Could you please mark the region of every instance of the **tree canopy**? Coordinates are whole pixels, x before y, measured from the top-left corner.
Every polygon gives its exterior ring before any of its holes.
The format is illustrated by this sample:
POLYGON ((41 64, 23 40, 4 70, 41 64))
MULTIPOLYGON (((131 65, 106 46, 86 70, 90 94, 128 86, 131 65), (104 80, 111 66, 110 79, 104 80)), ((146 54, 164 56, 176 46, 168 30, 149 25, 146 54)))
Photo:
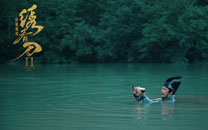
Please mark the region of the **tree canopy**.
POLYGON ((4 63, 14 58, 19 55, 25 50, 20 43, 13 45, 12 42, 16 39, 15 32, 15 17, 17 17, 22 9, 31 7, 33 4, 37 4, 36 15, 37 25, 41 25, 45 27, 38 35, 29 39, 38 43, 42 46, 43 51, 34 55, 36 62, 43 63, 106 63, 110 62, 137 63, 183 63, 208 62, 208 0, 23 0, 19 1, 13 0, 5 0, 1 2, 0 25, 0 63, 4 63))

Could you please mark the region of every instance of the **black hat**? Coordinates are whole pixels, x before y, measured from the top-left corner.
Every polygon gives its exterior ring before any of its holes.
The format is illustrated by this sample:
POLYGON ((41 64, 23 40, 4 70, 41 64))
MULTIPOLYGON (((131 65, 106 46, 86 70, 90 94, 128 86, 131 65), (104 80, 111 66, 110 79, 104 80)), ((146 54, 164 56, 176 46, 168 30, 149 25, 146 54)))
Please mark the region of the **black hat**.
POLYGON ((173 93, 174 95, 177 90, 179 86, 180 85, 183 78, 180 76, 176 76, 178 77, 172 77, 167 79, 165 83, 162 85, 168 88, 173 91, 173 93))

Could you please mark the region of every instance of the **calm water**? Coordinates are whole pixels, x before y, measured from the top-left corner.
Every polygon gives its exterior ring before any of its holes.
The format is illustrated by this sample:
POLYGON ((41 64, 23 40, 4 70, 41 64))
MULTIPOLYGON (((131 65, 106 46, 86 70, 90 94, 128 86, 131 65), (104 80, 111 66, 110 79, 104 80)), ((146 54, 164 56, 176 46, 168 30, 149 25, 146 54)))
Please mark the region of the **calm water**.
POLYGON ((179 65, 157 64, 105 64, 101 65, 36 65, 35 71, 24 71, 20 65, 0 65, 0 130, 77 130, 81 129, 88 130, 139 130, 137 129, 147 130, 208 130, 208 64, 194 65, 179 65), (175 104, 160 104, 146 105, 136 102, 132 95, 130 85, 140 85, 147 89, 147 95, 151 98, 160 97, 161 86, 167 77, 182 75, 185 78, 177 92, 175 104))

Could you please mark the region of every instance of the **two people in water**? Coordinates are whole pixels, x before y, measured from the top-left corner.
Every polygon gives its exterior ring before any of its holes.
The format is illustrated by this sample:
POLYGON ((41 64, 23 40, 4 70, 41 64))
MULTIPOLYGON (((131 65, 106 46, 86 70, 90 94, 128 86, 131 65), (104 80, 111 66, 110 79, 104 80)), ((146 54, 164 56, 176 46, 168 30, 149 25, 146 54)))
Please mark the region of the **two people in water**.
POLYGON ((183 78, 180 76, 176 76, 178 77, 172 77, 167 79, 165 83, 163 84, 161 92, 161 98, 151 99, 147 96, 145 92, 146 92, 146 89, 144 88, 142 88, 138 86, 134 87, 133 85, 132 88, 133 94, 136 100, 139 101, 146 103, 151 103, 149 104, 153 103, 164 102, 162 101, 170 102, 174 103, 175 101, 174 96, 175 98, 175 94, 177 90, 180 85, 183 78))

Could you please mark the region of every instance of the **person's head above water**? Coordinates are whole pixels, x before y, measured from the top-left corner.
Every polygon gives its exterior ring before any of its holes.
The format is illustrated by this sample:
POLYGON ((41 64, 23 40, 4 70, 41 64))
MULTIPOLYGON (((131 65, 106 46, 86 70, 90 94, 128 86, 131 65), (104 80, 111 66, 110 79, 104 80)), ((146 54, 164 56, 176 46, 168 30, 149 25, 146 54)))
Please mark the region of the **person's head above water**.
POLYGON ((172 77, 167 79, 165 83, 163 85, 161 92, 161 96, 164 100, 165 99, 170 95, 174 95, 176 92, 178 88, 181 83, 182 77, 180 76, 176 76, 178 77, 172 77))
POLYGON ((172 91, 166 87, 164 86, 163 85, 161 92, 161 96, 164 100, 165 99, 170 95, 173 95, 173 91, 172 91))
MULTIPOLYGON (((172 77, 167 79, 165 83, 163 84, 161 92, 161 96, 164 101, 168 96, 173 95, 175 94, 178 88, 181 83, 182 77, 180 76, 176 76, 178 77, 172 77)), ((145 92, 146 91, 145 88, 141 88, 140 86, 132 86, 132 88, 134 96, 139 97, 137 96, 142 96, 145 92)))

